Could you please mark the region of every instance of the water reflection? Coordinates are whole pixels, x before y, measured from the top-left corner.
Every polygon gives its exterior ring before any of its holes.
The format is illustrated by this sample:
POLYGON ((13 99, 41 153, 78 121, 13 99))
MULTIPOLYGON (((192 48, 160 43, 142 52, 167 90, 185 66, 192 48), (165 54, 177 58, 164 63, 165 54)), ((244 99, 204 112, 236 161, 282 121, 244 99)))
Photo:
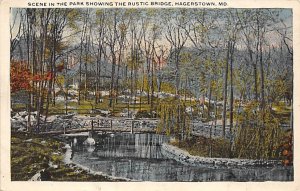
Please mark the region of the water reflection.
POLYGON ((161 151, 161 143, 169 141, 166 136, 151 134, 117 134, 113 136, 96 137, 97 141, 101 143, 95 147, 85 147, 79 144, 73 147, 73 161, 89 168, 94 171, 99 171, 112 176, 127 178, 139 181, 264 181, 268 180, 281 181, 293 180, 293 170, 290 168, 279 167, 273 168, 230 168, 217 169, 206 167, 199 167, 184 165, 164 156, 161 151))

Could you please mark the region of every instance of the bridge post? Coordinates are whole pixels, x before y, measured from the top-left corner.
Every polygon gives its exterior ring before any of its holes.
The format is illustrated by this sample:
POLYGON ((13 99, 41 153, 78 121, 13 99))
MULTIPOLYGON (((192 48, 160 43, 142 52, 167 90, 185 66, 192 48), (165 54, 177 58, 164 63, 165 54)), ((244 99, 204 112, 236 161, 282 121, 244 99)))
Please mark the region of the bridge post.
POLYGON ((92 119, 91 124, 91 133, 93 136, 94 130, 94 121, 92 119))
POLYGON ((131 127, 131 134, 133 134, 134 121, 135 120, 132 120, 131 127))
POLYGON ((112 131, 113 126, 112 128, 112 118, 110 121, 110 128, 112 131))

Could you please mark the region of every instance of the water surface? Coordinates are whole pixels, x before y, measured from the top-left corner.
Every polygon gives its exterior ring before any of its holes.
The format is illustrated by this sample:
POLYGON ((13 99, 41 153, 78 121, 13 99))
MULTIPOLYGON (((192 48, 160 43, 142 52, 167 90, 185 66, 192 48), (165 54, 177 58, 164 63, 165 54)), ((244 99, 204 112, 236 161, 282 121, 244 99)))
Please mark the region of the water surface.
POLYGON ((198 167, 182 164, 163 155, 161 148, 161 144, 168 141, 167 137, 163 135, 149 134, 117 134, 113 135, 102 135, 95 138, 99 145, 89 147, 78 144, 73 147, 72 162, 85 166, 94 171, 103 173, 111 176, 130 179, 137 181, 289 181, 293 180, 293 169, 284 167, 263 167, 244 168, 230 167, 225 167, 221 168, 205 166, 198 167))

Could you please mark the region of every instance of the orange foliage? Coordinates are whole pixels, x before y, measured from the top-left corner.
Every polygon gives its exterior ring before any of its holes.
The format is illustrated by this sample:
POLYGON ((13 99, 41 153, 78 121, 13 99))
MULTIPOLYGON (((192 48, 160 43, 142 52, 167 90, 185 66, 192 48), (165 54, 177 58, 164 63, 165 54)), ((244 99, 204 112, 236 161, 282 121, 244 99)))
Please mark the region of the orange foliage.
POLYGON ((35 74, 34 76, 28 68, 25 62, 19 61, 13 61, 11 62, 10 71, 10 78, 11 92, 16 92, 22 90, 31 90, 32 86, 31 87, 31 82, 48 81, 52 79, 53 78, 53 74, 52 72, 48 72, 44 74, 35 74))
POLYGON ((21 90, 26 90, 30 89, 31 86, 30 85, 31 72, 26 68, 26 64, 23 62, 17 62, 13 61, 11 62, 10 79, 11 91, 14 92, 21 90))
POLYGON ((279 147, 281 149, 281 153, 283 157, 283 158, 282 162, 284 166, 289 166, 293 165, 293 135, 294 134, 290 133, 286 136, 285 135, 283 142, 279 147))

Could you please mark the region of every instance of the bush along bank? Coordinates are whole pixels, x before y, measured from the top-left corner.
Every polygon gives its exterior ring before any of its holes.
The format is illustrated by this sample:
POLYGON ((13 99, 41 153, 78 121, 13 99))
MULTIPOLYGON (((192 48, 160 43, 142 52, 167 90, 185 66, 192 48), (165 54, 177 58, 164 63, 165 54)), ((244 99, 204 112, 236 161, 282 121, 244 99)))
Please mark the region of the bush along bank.
POLYGON ((223 158, 214 158, 195 156, 191 155, 186 151, 174 146, 167 143, 163 143, 162 146, 162 153, 166 156, 184 164, 192 165, 195 166, 199 166, 206 165, 214 167, 215 166, 221 166, 227 167, 229 166, 242 167, 269 166, 281 165, 281 160, 259 160, 245 159, 223 158))

